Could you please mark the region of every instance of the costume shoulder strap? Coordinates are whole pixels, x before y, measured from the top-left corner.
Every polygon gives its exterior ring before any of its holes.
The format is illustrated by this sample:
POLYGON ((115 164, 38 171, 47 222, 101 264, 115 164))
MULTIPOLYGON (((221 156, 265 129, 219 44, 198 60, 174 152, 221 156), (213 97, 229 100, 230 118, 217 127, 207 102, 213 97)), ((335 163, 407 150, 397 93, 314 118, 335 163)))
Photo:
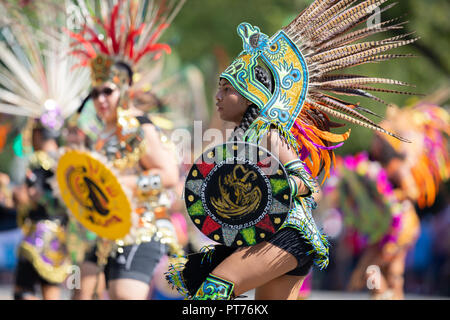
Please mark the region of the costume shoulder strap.
POLYGON ((145 116, 137 116, 136 118, 139 122, 141 125, 146 124, 153 124, 153 123, 148 116, 144 115, 145 116))

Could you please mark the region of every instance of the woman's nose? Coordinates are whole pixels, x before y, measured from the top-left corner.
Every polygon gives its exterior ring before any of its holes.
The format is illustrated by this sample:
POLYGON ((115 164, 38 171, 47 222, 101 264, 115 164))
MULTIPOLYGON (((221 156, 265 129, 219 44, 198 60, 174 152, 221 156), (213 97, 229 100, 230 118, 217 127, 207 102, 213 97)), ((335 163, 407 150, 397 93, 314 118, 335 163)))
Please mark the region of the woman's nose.
POLYGON ((105 94, 101 93, 100 95, 99 93, 98 99, 101 103, 102 102, 106 101, 106 97, 105 94))
POLYGON ((216 101, 221 101, 222 99, 222 94, 220 93, 220 89, 219 92, 218 90, 215 97, 216 101))

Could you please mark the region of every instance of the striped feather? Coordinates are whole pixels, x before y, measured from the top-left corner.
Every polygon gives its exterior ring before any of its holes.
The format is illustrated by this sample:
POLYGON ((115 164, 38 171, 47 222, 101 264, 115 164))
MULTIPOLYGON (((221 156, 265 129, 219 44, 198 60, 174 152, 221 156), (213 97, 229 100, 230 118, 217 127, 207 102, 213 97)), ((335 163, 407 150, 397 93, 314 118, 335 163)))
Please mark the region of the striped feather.
POLYGON ((332 3, 337 1, 333 0, 334 1, 327 0, 316 0, 307 8, 298 15, 288 26, 283 29, 288 34, 294 31, 296 33, 302 32, 303 28, 310 22, 326 10, 332 3))
MULTIPOLYGON (((368 11, 366 15, 361 15, 358 19, 354 19, 353 23, 347 23, 337 26, 331 30, 324 33, 320 38, 313 42, 314 46, 319 48, 322 44, 330 42, 341 35, 346 33, 353 29, 360 24, 369 20, 373 15, 368 11)), ((379 14, 387 10, 395 5, 395 3, 382 8, 381 7, 379 14)), ((335 47, 334 45, 329 48, 335 47)))
POLYGON ((350 107, 352 105, 348 104, 345 104, 335 100, 331 97, 330 96, 320 95, 321 96, 316 96, 309 98, 312 100, 317 102, 318 103, 323 103, 332 108, 335 110, 342 112, 362 121, 366 122, 375 126, 377 126, 377 124, 370 119, 359 113, 350 107))
POLYGON ((357 105, 356 104, 355 109, 366 113, 377 117, 381 119, 383 119, 385 118, 377 114, 369 109, 363 107, 359 105, 357 105))
POLYGON ((310 58, 313 62, 327 62, 345 57, 352 56, 358 53, 365 52, 367 56, 375 54, 400 47, 414 42, 418 40, 418 38, 414 39, 395 41, 389 39, 378 41, 374 41, 355 44, 337 48, 316 55, 310 58))
POLYGON ((325 23, 329 21, 332 17, 337 15, 338 14, 344 9, 353 3, 358 0, 342 0, 344 1, 339 1, 334 5, 324 12, 319 16, 313 20, 312 19, 312 23, 307 24, 302 33, 310 34, 313 32, 310 30, 314 30, 321 26, 325 23))
POLYGON ((353 118, 350 116, 341 113, 322 105, 313 102, 312 104, 317 108, 325 112, 326 112, 335 117, 363 127, 376 131, 383 133, 396 138, 404 142, 406 142, 410 143, 410 141, 401 137, 382 128, 378 126, 375 126, 353 118))
MULTIPOLYGON (((391 79, 372 77, 354 77, 352 78, 348 78, 325 81, 321 82, 320 85, 332 86, 341 87, 347 87, 355 85, 374 84, 372 83, 381 84, 387 84, 405 86, 413 86, 413 85, 400 81, 391 79)), ((311 83, 310 86, 315 86, 315 83, 311 83)))
POLYGON ((356 96, 368 98, 381 103, 385 105, 387 105, 387 103, 383 100, 371 94, 366 92, 363 90, 355 88, 349 88, 325 87, 321 89, 323 90, 334 93, 343 95, 356 96))
MULTIPOLYGON (((345 101, 337 97, 328 95, 329 94, 322 93, 320 92, 316 93, 312 92, 312 96, 321 98, 319 97, 323 96, 334 101, 334 102, 342 105, 342 106, 355 109, 358 105, 353 104, 345 101)), ((325 103, 328 103, 328 101, 325 101, 325 103)))
POLYGON ((344 79, 363 78, 367 78, 368 76, 352 74, 325 74, 318 77, 316 77, 317 81, 323 82, 328 81, 340 80, 344 79))
POLYGON ((394 30, 401 30, 406 23, 407 22, 401 22, 393 25, 383 26, 393 22, 398 18, 383 22, 376 25, 351 32, 342 34, 335 37, 324 43, 317 46, 316 52, 321 52, 325 50, 329 50, 331 48, 335 48, 363 39, 376 34, 394 30))
POLYGON ((363 86, 354 86, 351 88, 362 90, 373 91, 378 92, 391 93, 405 95, 421 95, 423 94, 408 92, 395 90, 389 89, 378 88, 363 86))
POLYGON ((333 71, 355 66, 367 63, 380 62, 398 58, 402 58, 415 57, 415 55, 409 54, 386 54, 374 56, 369 56, 365 53, 361 53, 354 56, 342 58, 337 61, 333 61, 321 67, 322 67, 321 73, 327 73, 333 71))
POLYGON ((338 30, 344 29, 350 26, 352 26, 365 17, 369 16, 375 8, 379 7, 382 4, 388 0, 368 0, 363 2, 356 6, 350 8, 341 13, 319 28, 314 30, 314 32, 310 35, 312 39, 316 37, 322 41, 330 37, 329 31, 336 27, 337 30, 332 32, 336 33, 339 32, 338 30))

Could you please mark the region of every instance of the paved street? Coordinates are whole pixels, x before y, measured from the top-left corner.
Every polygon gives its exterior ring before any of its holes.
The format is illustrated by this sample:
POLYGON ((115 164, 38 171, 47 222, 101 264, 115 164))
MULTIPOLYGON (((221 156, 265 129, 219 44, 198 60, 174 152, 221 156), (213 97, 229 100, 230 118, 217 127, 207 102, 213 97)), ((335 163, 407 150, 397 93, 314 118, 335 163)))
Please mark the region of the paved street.
MULTIPOLYGON (((365 293, 353 293, 334 291, 313 291, 309 299, 310 300, 366 300, 370 297, 365 293)), ((450 297, 434 297, 430 296, 410 295, 406 294, 406 300, 450 300, 450 297)), ((12 300, 12 291, 10 286, 0 285, 0 300, 12 300)), ((246 300, 251 300, 254 296, 254 291, 250 291, 245 294, 247 296, 246 300)), ((63 299, 69 299, 71 293, 67 290, 63 292, 63 299)))

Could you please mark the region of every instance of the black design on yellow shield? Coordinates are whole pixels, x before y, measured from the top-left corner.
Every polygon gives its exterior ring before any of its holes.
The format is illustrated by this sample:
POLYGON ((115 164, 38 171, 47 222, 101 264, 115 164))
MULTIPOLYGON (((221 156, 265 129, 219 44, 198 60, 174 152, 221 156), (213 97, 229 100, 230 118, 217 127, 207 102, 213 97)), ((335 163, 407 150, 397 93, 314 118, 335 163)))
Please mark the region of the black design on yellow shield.
POLYGON ((128 233, 131 226, 131 205, 128 198, 113 172, 109 169, 100 161, 87 152, 71 150, 65 153, 59 160, 56 173, 62 199, 75 218, 85 227, 99 236, 108 239, 115 240, 123 237, 128 233))

